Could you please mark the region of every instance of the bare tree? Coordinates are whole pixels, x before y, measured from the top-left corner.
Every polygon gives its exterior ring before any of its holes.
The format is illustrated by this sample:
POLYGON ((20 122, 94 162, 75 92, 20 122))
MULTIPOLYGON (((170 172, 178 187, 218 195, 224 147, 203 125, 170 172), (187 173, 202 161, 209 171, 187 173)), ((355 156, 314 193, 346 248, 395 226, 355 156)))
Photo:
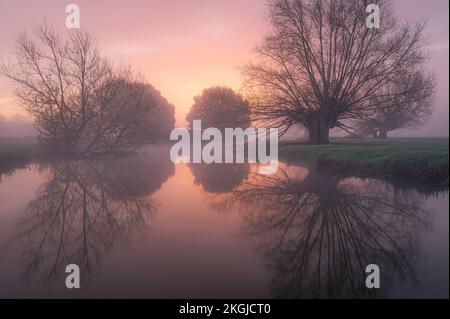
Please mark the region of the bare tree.
POLYGON ((81 30, 71 31, 66 40, 62 38, 50 27, 45 22, 31 37, 24 33, 18 39, 14 53, 15 60, 1 65, 0 72, 16 84, 15 94, 34 118, 41 142, 59 151, 70 153, 95 154, 128 149, 136 144, 136 125, 145 109, 141 102, 144 88, 133 84, 143 82, 140 77, 134 74, 126 67, 115 67, 106 59, 101 56, 101 52, 95 40, 87 33, 81 30))
MULTIPOLYGON (((292 124, 301 124, 307 129, 311 143, 320 144, 329 142, 329 129, 337 127, 350 131, 349 121, 373 112, 375 105, 374 96, 381 98, 380 90, 396 76, 422 63, 426 57, 422 49, 424 24, 400 23, 392 12, 390 0, 370 1, 379 5, 382 15, 381 29, 370 29, 365 24, 367 17, 365 10, 369 0, 269 0, 269 16, 272 27, 272 31, 256 49, 257 61, 247 65, 243 69, 246 90, 249 98, 252 102, 252 114, 254 120, 267 125, 280 127, 283 134, 292 124)), ((396 96, 385 96, 386 100, 396 96)))
POLYGON ((366 136, 370 135, 376 138, 387 138, 387 133, 398 129, 407 128, 417 128, 424 124, 432 112, 433 100, 436 82, 432 75, 426 75, 421 71, 414 71, 405 75, 401 75, 393 81, 385 84, 379 91, 379 96, 374 96, 375 112, 369 116, 361 120, 357 121, 357 134, 361 136, 366 136))

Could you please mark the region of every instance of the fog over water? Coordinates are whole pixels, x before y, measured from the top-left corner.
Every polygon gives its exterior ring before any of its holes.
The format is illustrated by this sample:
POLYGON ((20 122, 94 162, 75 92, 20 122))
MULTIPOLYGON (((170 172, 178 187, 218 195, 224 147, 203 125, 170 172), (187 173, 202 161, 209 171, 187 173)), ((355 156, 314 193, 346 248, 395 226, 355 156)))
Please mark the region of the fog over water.
POLYGON ((0 0, 0 235, 0 298, 101 298, 316 299, 449 298, 449 193, 448 184, 449 88, 449 0, 383 0, 367 8, 366 0, 327 1, 303 0, 124 0, 106 1, 78 0, 72 4, 56 0, 0 0), (76 280, 78 266, 82 287, 70 286, 70 278, 76 280), (379 269, 380 287, 370 286, 370 278, 377 278, 379 269))
POLYGON ((115 158, 88 160, 47 161, 18 168, 0 177, 0 297, 54 297, 255 298, 270 297, 293 298, 339 297, 346 298, 439 297, 448 298, 448 191, 438 192, 387 183, 377 179, 345 178, 319 172, 309 167, 282 164, 276 175, 258 175, 256 165, 242 164, 173 164, 169 159, 169 146, 145 147, 138 155, 115 158), (377 263, 382 270, 382 288, 375 292, 365 288, 364 266, 371 263, 377 263), (65 264, 78 263, 82 272, 82 289, 71 291, 65 288, 65 264))

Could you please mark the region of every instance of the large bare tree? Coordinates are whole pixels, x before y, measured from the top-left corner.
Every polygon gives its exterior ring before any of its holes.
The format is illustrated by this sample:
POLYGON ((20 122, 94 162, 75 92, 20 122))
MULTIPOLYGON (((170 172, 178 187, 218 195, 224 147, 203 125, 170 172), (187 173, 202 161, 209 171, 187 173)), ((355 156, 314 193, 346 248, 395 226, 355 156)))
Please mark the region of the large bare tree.
POLYGON ((95 40, 87 33, 82 30, 70 31, 67 38, 62 37, 45 23, 30 36, 24 33, 18 39, 14 53, 14 60, 1 64, 0 73, 12 80, 16 86, 15 93, 35 121, 41 141, 53 149, 64 153, 93 154, 125 150, 135 145, 139 140, 137 135, 141 134, 137 125, 147 109, 142 102, 145 86, 135 84, 142 82, 141 76, 136 75, 127 67, 114 65, 101 55, 101 51, 95 40))
MULTIPOLYGON (((244 79, 248 98, 252 101, 253 119, 260 123, 281 128, 280 133, 285 132, 292 124, 301 124, 308 130, 310 143, 320 144, 329 142, 329 129, 337 127, 350 131, 349 121, 366 115, 374 111, 376 104, 374 97, 381 98, 380 89, 400 74, 423 63, 426 57, 423 51, 424 40, 423 36, 424 24, 414 24, 399 21, 394 14, 389 0, 370 1, 364 0, 269 0, 269 17, 272 28, 270 33, 256 49, 257 60, 243 68, 244 79), (381 29, 369 28, 366 25, 367 14, 365 10, 369 3, 376 3, 381 9, 381 29)), ((393 100, 396 96, 384 96, 393 100)))
POLYGON ((421 70, 417 70, 407 74, 403 74, 394 80, 385 84, 379 91, 379 96, 374 96, 375 112, 369 116, 357 121, 357 134, 361 136, 372 136, 375 138, 387 138, 388 131, 393 131, 399 129, 417 128, 424 124, 432 112, 433 100, 436 82, 433 75, 427 75, 421 70))

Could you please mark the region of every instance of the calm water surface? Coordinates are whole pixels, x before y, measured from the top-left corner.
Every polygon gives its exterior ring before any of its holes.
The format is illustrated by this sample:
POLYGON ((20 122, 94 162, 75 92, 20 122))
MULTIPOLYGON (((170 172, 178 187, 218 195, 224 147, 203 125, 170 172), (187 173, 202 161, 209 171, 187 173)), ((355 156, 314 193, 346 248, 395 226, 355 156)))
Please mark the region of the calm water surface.
POLYGON ((175 165, 169 160, 167 147, 161 146, 148 149, 138 156, 92 161, 61 161, 29 166, 0 177, 0 297, 97 297, 180 298, 295 298, 448 297, 449 224, 448 192, 432 194, 396 187, 375 179, 341 178, 321 174, 305 167, 282 165, 276 175, 258 175, 255 168, 245 164, 209 165, 175 165), (71 263, 79 264, 82 274, 82 288, 77 290, 65 288, 65 266, 71 263), (381 267, 381 288, 376 291, 365 289, 365 266, 374 263, 381 267))

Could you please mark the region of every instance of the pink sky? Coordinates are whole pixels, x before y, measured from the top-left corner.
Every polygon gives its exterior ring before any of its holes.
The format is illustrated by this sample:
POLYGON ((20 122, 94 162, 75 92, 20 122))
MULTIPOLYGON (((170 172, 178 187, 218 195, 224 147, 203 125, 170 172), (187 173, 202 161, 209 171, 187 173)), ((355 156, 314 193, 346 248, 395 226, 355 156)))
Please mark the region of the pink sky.
MULTIPOLYGON (((184 126, 184 118, 193 102, 193 96, 200 94, 203 88, 215 85, 227 85, 238 91, 241 86, 241 78, 237 66, 251 59, 251 50, 262 38, 267 27, 265 17, 265 0, 168 0, 68 1, 49 1, 0 0, 0 55, 6 55, 10 52, 19 33, 39 25, 45 19, 64 32, 65 6, 70 3, 77 3, 81 9, 81 26, 96 36, 106 55, 130 64, 134 69, 139 71, 176 106, 177 125, 184 126)), ((430 47, 431 59, 428 66, 437 74, 439 84, 435 113, 427 125, 418 131, 408 133, 417 136, 448 136, 449 96, 448 92, 449 78, 448 68, 449 56, 449 9, 448 0, 394 0, 399 15, 406 18, 428 20, 428 29, 431 39, 430 47)), ((9 116, 23 112, 13 98, 13 90, 9 82, 0 78, 0 115, 9 116)))

